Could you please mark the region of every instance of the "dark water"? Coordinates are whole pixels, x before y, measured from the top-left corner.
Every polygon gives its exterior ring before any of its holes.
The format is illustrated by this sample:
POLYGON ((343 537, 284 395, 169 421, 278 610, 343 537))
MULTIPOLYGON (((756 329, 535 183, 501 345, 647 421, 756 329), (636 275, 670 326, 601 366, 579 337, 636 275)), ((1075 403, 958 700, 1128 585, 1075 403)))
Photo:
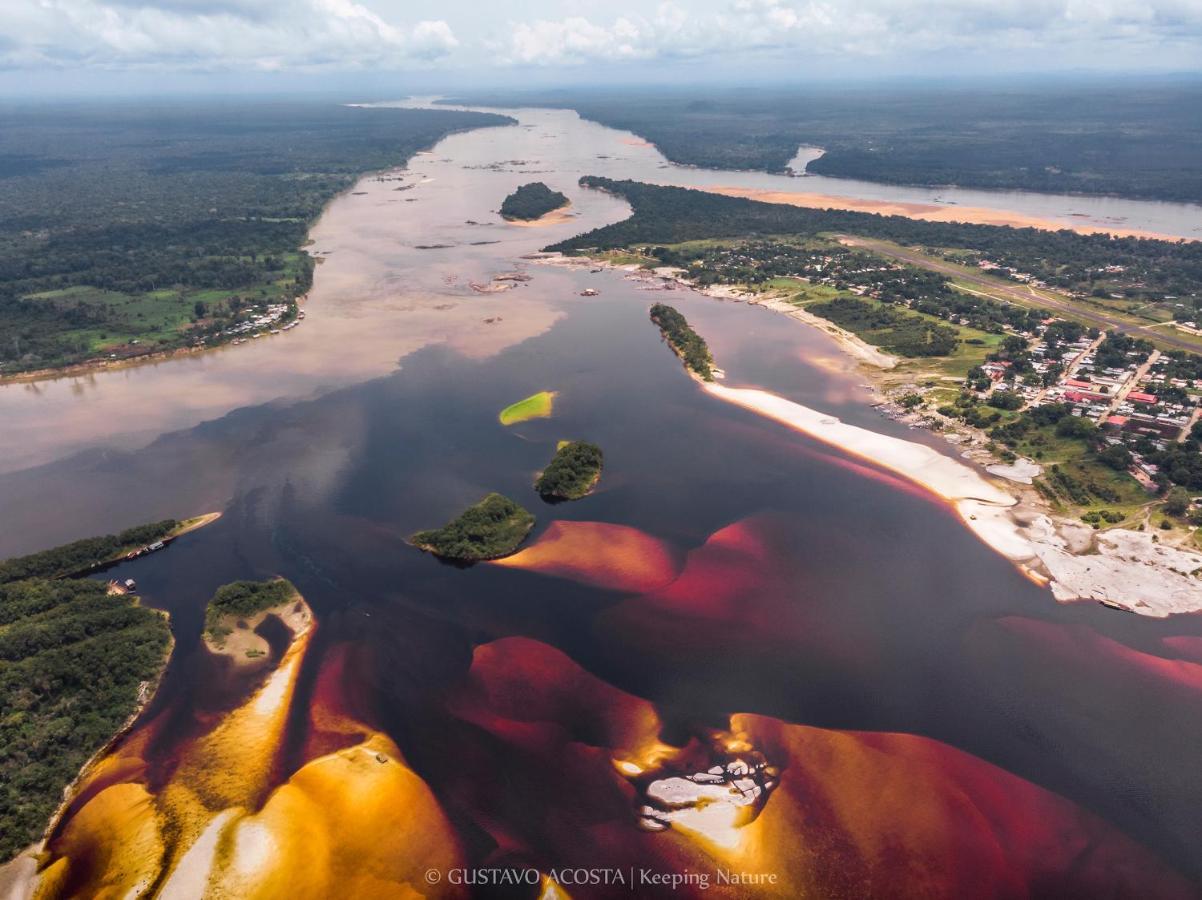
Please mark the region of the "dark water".
MULTIPOLYGON (((950 743, 1094 810, 1196 876, 1199 856, 1199 772, 1194 764, 1202 726, 1196 693, 1137 678, 1103 658, 1059 657, 1005 627, 1014 618, 1085 630, 1161 656, 1163 636, 1202 634, 1197 617, 1153 622, 1090 605, 1061 606, 969 534, 939 502, 855 470, 822 447, 707 396, 686 376, 645 316, 651 296, 617 285, 602 298, 568 301, 572 311, 550 331, 491 358, 474 362, 441 347, 418 351, 393 375, 304 403, 248 409, 119 459, 117 469, 139 473, 122 502, 141 519, 158 513, 164 500, 202 493, 213 462, 228 470, 234 498, 220 522, 116 573, 136 577, 148 601, 169 610, 180 647, 155 709, 181 706, 209 690, 194 680, 203 606, 217 585, 238 578, 284 574, 300 588, 322 626, 310 660, 320 660, 323 646, 348 640, 382 663, 357 690, 435 793, 461 761, 440 697, 470 666, 472 646, 515 634, 554 645, 601 679, 656 703, 668 721, 684 729, 745 711, 827 728, 916 733, 950 743), (749 619, 766 615, 772 627, 710 635, 703 621, 679 647, 622 595, 564 579, 488 566, 452 568, 403 544, 407 533, 439 523, 489 490, 501 491, 537 511, 540 531, 554 518, 627 524, 662 539, 683 555, 732 522, 760 516, 772 548, 764 584, 745 594, 749 619), (606 470, 599 492, 581 503, 545 506, 529 487, 558 438, 592 439, 606 449, 606 470), (560 391, 554 417, 506 429, 495 420, 499 408, 540 388, 560 391)), ((798 348, 729 339, 722 358, 736 384, 742 367, 782 365, 798 348)), ((85 457, 63 468, 51 504, 71 504, 74 479, 111 481, 113 462, 85 457)), ((758 311, 682 298, 675 302, 711 329, 758 311)), ((821 392, 826 376, 794 366, 777 388, 821 392)), ((168 755, 181 736, 168 732, 160 747, 168 755)))
MULTIPOLYGON (((159 693, 130 739, 148 734, 146 782, 156 790, 171 781, 188 743, 239 702, 239 681, 214 677, 199 640, 205 604, 217 586, 235 579, 284 575, 298 586, 320 623, 301 671, 273 778, 279 784, 306 760, 301 726, 334 649, 351 646, 350 689, 358 717, 387 733, 437 799, 476 864, 496 849, 485 822, 500 818, 516 833, 538 833, 550 809, 589 802, 590 792, 550 787, 536 796, 516 789, 524 775, 506 750, 455 715, 448 700, 472 668, 474 648, 517 635, 557 648, 596 678, 656 705, 668 742, 750 712, 816 728, 920 735, 948 744, 1065 798, 1148 847, 1169 868, 1202 882, 1202 709, 1196 652, 1202 617, 1149 620, 1086 604, 1063 606, 970 534, 946 506, 915 488, 700 391, 661 341, 646 312, 655 299, 675 304, 709 340, 732 385, 760 386, 860 425, 918 440, 929 439, 874 414, 824 338, 766 310, 689 295, 648 293, 620 275, 531 267, 534 283, 497 297, 464 299, 454 321, 520 314, 529 291, 544 325, 486 348, 447 341, 404 350, 392 374, 303 397, 252 403, 134 450, 100 447, 0 476, 3 551, 25 550, 135 522, 222 509, 223 519, 107 576, 136 577, 146 602, 169 611, 178 648, 159 693), (505 493, 537 513, 536 541, 555 520, 623 524, 661 542, 676 565, 699 574, 670 599, 495 565, 453 568, 406 545, 405 535, 443 522, 490 490, 505 493), (545 506, 531 482, 563 438, 595 441, 606 451, 599 491, 582 502, 545 506), (543 389, 558 391, 554 417, 505 428, 496 419, 505 405, 543 389), (754 548, 723 563, 715 533, 753 536, 754 548), (598 286, 601 297, 580 298, 584 286, 598 286)), ((564 862, 547 834, 524 851, 542 867, 564 862)), ((404 344, 403 319, 386 319, 378 342, 404 344)), ((429 256, 432 273, 446 271, 458 249, 429 256)), ((590 210, 587 215, 614 216, 609 200, 590 210)), ((454 195, 459 222, 470 201, 454 195)), ((278 658, 284 637, 269 632, 278 658)), ((415 266, 412 249, 397 256, 415 266)))

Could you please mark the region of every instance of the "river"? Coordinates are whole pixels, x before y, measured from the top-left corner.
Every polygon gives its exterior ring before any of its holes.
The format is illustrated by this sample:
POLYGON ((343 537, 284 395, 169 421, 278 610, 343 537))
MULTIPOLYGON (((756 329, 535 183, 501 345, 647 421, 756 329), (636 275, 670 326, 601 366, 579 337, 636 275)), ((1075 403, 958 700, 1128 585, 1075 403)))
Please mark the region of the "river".
MULTIPOLYGON (((296 876, 301 895, 419 881, 423 865, 767 870, 783 879, 764 896, 873 892, 897 883, 927 884, 930 895, 1128 892, 1187 897, 1202 878, 1202 777, 1193 761, 1202 742, 1202 619, 1147 620, 1089 604, 1061 605, 970 534, 948 506, 897 478, 710 397, 688 378, 646 317, 651 301, 668 298, 709 341, 730 385, 761 387, 869 428, 919 438, 868 408, 852 369, 823 335, 768 311, 679 291, 660 295, 616 272, 544 267, 520 259, 548 243, 627 215, 624 203, 575 185, 582 173, 688 183, 774 177, 675 168, 639 140, 556 110, 515 110, 520 125, 451 136, 387 180, 369 178, 330 205, 311 235, 320 262, 303 327, 241 346, 149 366, 0 389, 2 555, 154 519, 223 509, 223 519, 109 575, 136 577, 147 603, 170 611, 177 651, 156 699, 49 841, 58 894, 151 884, 194 895, 205 878, 241 892, 296 876), (275 574, 291 578, 314 609, 316 632, 290 657, 273 641, 279 678, 251 685, 216 666, 199 640, 205 601, 224 581, 275 574), (405 544, 407 533, 441 523, 491 489, 508 494, 536 513, 535 554, 512 566, 449 567, 405 544), (760 798, 716 825, 691 805, 666 832, 638 826, 652 776, 677 778, 744 758, 767 760, 760 798), (607 465, 597 494, 575 504, 543 505, 529 485, 562 438, 586 438, 603 446, 607 465), (494 211, 514 186, 537 179, 570 195, 571 219, 539 229, 502 223, 494 211), (542 389, 558 391, 554 416, 505 429, 495 416, 507 404, 542 389), (469 286, 518 269, 531 279, 503 293, 478 293, 469 286), (436 847, 409 832, 419 822, 436 847)), ((680 896, 659 884, 639 895, 680 896)))

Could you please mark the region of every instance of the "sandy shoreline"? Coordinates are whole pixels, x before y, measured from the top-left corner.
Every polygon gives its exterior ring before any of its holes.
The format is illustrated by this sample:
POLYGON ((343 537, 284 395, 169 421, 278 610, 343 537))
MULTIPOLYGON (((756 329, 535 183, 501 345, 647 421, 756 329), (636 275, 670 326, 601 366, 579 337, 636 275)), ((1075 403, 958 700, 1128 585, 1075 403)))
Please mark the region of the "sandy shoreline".
MULTIPOLYGON (((996 476, 1010 483, 1006 488, 988 478, 988 470, 918 443, 847 424, 832 416, 759 389, 730 387, 696 380, 707 393, 722 401, 732 403, 909 480, 951 505, 968 529, 1035 582, 1049 587, 1057 601, 1099 600, 1132 612, 1156 617, 1202 611, 1202 583, 1191 574, 1202 569, 1202 554, 1162 544, 1152 532, 1118 529, 1096 532, 1084 523, 1055 518, 1035 504, 1028 489, 1023 497, 1015 494, 1037 474, 1030 465, 999 467, 996 476)), ((619 266, 604 260, 550 254, 537 261, 549 265, 610 268, 632 273, 643 272, 648 279, 674 278, 682 286, 714 298, 759 304, 810 326, 813 316, 786 302, 756 297, 728 286, 696 287, 664 270, 648 272, 633 264, 619 266)), ((891 368, 897 360, 820 320, 816 326, 850 356, 879 370, 891 368)))
POLYGON ((218 624, 229 629, 220 641, 216 640, 207 632, 203 635, 203 644, 210 654, 227 658, 236 669, 258 668, 270 661, 271 648, 267 641, 257 633, 257 629, 270 615, 278 618, 292 634, 293 641, 306 633, 313 623, 313 615, 305 600, 298 592, 283 602, 261 610, 250 616, 226 615, 218 624))
POLYGON ((1202 611, 1202 586, 1191 573, 1202 568, 1202 554, 1160 544, 1152 533, 1117 528, 1100 533, 1083 549, 1067 533, 1078 523, 1058 522, 1036 510, 1022 507, 1019 499, 986 480, 976 470, 925 445, 863 429, 762 390, 732 388, 710 382, 702 386, 707 393, 775 421, 861 459, 902 476, 951 504, 969 530, 1039 583, 1048 584, 1057 601, 1096 600, 1123 607, 1128 611, 1156 617, 1202 611))
POLYGON ((776 297, 739 291, 729 286, 719 285, 700 287, 692 284, 686 279, 673 276, 680 283, 690 287, 697 292, 719 299, 733 299, 753 305, 758 305, 790 317, 824 332, 840 345, 843 350, 858 361, 879 369, 888 370, 897 366, 899 359, 866 342, 857 335, 807 311, 803 308, 776 297))
POLYGON ((746 198, 762 202, 818 209, 832 209, 900 216, 934 222, 954 222, 1055 230, 1069 230, 1084 234, 1104 233, 1119 237, 1144 237, 1176 242, 1189 240, 1178 236, 1137 229, 1072 223, 1013 212, 980 207, 866 199, 824 194, 723 186, 699 187, 698 189, 726 196, 746 198))
POLYGON ((549 211, 538 218, 530 220, 522 219, 513 219, 502 216, 503 221, 508 225, 530 228, 545 227, 561 224, 572 220, 576 214, 570 211, 571 205, 570 201, 561 206, 549 211))

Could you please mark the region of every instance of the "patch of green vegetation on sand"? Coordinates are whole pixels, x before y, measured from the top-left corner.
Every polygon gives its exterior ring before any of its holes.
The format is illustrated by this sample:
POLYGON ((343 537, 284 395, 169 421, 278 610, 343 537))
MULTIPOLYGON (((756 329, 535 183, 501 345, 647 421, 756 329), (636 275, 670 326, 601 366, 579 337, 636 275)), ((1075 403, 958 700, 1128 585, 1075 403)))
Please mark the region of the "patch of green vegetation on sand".
POLYGON ((508 498, 496 493, 491 493, 442 528, 416 532, 409 540, 419 548, 444 558, 468 562, 501 558, 513 554, 535 524, 535 517, 528 511, 508 498))
POLYGON ((547 418, 552 415, 554 399, 557 392, 549 391, 541 391, 511 405, 500 412, 499 419, 502 424, 507 426, 538 418, 547 418))
POLYGON ((581 441, 559 442, 556 454, 535 483, 535 488, 543 498, 569 500, 579 499, 590 493, 600 479, 603 462, 603 453, 597 445, 581 441))
POLYGON ((286 579, 276 578, 265 581, 239 581, 220 586, 206 607, 205 628, 207 637, 220 646, 231 631, 227 620, 232 617, 243 618, 286 603, 298 595, 296 588, 286 579))

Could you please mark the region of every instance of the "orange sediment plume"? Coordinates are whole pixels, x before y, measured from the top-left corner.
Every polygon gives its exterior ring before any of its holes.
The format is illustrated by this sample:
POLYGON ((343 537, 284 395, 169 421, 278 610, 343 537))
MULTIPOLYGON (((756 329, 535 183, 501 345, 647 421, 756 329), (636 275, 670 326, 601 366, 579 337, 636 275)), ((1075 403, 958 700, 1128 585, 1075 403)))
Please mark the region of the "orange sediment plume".
POLYGON ((674 579, 678 567, 668 546, 660 540, 632 527, 600 522, 556 521, 530 546, 509 557, 494 561, 493 565, 524 569, 618 591, 643 592, 662 586, 674 579))
POLYGON ((406 764, 396 744, 382 732, 355 720, 353 711, 340 708, 347 655, 336 647, 330 656, 331 672, 319 671, 307 728, 318 736, 304 743, 302 761, 289 773, 284 755, 298 697, 298 684, 315 630, 306 623, 269 672, 263 673, 244 700, 200 734, 181 743, 162 784, 150 776, 145 761, 149 744, 165 738, 161 731, 170 709, 152 720, 96 766, 49 846, 34 896, 132 896, 155 885, 162 897, 231 896, 244 897, 421 896, 428 887, 423 874, 430 868, 446 869, 463 864, 458 839, 427 785, 406 764))
MULTIPOLYGON (((586 852, 595 864, 680 872, 729 871, 754 881, 729 887, 711 882, 713 896, 1025 896, 1031 893, 1124 892, 1171 897, 1190 897, 1190 888, 1152 853, 1068 800, 958 749, 915 735, 838 731, 793 724, 765 716, 737 714, 729 718, 729 731, 698 731, 679 747, 662 742, 659 711, 651 704, 612 687, 555 649, 529 638, 507 638, 476 648, 470 673, 451 701, 455 714, 489 733, 488 755, 507 775, 475 796, 480 822, 514 858, 574 866, 586 852), (542 804, 538 814, 524 819, 507 812, 536 796, 542 804), (661 823, 656 827, 637 827, 642 816, 661 823)), ((747 536, 737 528, 721 541, 735 550, 747 536)))
POLYGON ((760 750, 782 771, 781 782, 758 818, 742 829, 740 845, 726 857, 732 867, 780 873, 797 895, 990 896, 1124 892, 1171 897, 1188 897, 1191 889, 1153 855, 1103 821, 1065 799, 964 752, 928 738, 901 734, 841 732, 789 724, 763 716, 735 715, 731 728, 760 750))

